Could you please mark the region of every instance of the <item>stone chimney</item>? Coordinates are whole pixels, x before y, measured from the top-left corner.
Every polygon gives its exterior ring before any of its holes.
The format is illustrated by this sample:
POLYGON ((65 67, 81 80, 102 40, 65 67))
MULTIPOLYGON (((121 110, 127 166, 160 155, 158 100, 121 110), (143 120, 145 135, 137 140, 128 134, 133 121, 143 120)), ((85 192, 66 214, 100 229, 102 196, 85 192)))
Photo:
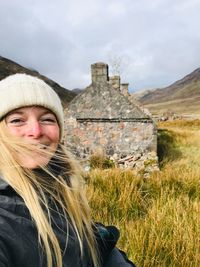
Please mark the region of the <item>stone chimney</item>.
POLYGON ((109 83, 111 84, 114 89, 119 90, 120 90, 120 76, 117 75, 109 77, 109 83))
POLYGON ((121 84, 120 90, 122 93, 123 94, 126 96, 130 95, 129 94, 128 89, 129 83, 125 83, 121 84))
POLYGON ((104 63, 100 62, 99 63, 95 63, 91 65, 91 70, 92 80, 92 84, 93 82, 98 83, 103 83, 108 82, 108 65, 104 63))

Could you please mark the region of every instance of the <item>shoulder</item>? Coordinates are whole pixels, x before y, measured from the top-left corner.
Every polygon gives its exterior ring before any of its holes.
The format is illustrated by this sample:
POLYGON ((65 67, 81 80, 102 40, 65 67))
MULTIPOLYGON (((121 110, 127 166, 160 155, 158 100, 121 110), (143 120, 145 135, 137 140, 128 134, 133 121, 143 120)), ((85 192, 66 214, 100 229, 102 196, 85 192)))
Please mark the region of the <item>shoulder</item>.
POLYGON ((9 233, 15 234, 21 228, 22 224, 25 226, 25 224, 32 224, 31 217, 30 219, 30 214, 24 202, 20 196, 11 188, 9 186, 3 189, 0 189, 0 235, 3 236, 9 233))
POLYGON ((5 213, 6 214, 10 212, 10 216, 12 212, 14 215, 22 210, 24 211, 25 206, 26 207, 24 202, 23 200, 12 187, 3 180, 0 177, 0 215, 5 213))

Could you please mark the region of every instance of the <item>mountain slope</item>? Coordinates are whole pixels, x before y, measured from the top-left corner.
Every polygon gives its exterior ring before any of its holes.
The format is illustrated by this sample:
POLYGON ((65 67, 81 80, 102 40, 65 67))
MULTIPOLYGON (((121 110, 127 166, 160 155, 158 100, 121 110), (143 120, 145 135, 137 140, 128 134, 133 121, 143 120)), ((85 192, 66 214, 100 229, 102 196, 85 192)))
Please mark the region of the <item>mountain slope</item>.
POLYGON ((50 79, 42 75, 38 72, 34 70, 31 70, 20 65, 13 61, 6 58, 0 56, 0 80, 12 74, 19 73, 26 73, 31 75, 36 76, 42 79, 54 89, 60 97, 64 108, 68 105, 67 104, 77 95, 75 93, 62 87, 57 83, 50 79))
POLYGON ((192 114, 190 113, 200 114, 200 68, 197 69, 180 80, 177 81, 171 85, 163 89, 159 89, 149 90, 140 94, 139 93, 135 95, 139 102, 149 109, 153 113, 157 113, 155 114, 162 113, 168 111, 172 111, 179 114, 192 114))

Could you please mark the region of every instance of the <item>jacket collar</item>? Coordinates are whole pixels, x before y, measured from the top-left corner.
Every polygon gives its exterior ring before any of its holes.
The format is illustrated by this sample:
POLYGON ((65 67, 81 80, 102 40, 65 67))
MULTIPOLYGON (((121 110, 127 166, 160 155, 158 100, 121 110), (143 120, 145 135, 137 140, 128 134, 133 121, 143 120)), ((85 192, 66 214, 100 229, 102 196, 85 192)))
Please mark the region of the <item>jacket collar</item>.
POLYGON ((9 184, 6 182, 0 177, 0 191, 3 191, 8 189, 11 188, 9 184))

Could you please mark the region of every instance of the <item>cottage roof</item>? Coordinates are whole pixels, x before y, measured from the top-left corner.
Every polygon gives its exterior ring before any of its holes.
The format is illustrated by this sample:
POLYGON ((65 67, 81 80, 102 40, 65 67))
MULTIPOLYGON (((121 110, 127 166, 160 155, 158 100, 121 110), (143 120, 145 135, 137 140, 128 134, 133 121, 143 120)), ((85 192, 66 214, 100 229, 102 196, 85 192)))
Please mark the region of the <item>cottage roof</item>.
POLYGON ((114 89, 108 82, 100 83, 93 83, 85 89, 82 93, 78 95, 70 102, 68 107, 66 110, 69 115, 82 120, 87 119, 118 120, 134 120, 132 119, 139 120, 144 119, 151 120, 151 118, 143 112, 140 108, 136 106, 125 96, 118 90, 114 89))

